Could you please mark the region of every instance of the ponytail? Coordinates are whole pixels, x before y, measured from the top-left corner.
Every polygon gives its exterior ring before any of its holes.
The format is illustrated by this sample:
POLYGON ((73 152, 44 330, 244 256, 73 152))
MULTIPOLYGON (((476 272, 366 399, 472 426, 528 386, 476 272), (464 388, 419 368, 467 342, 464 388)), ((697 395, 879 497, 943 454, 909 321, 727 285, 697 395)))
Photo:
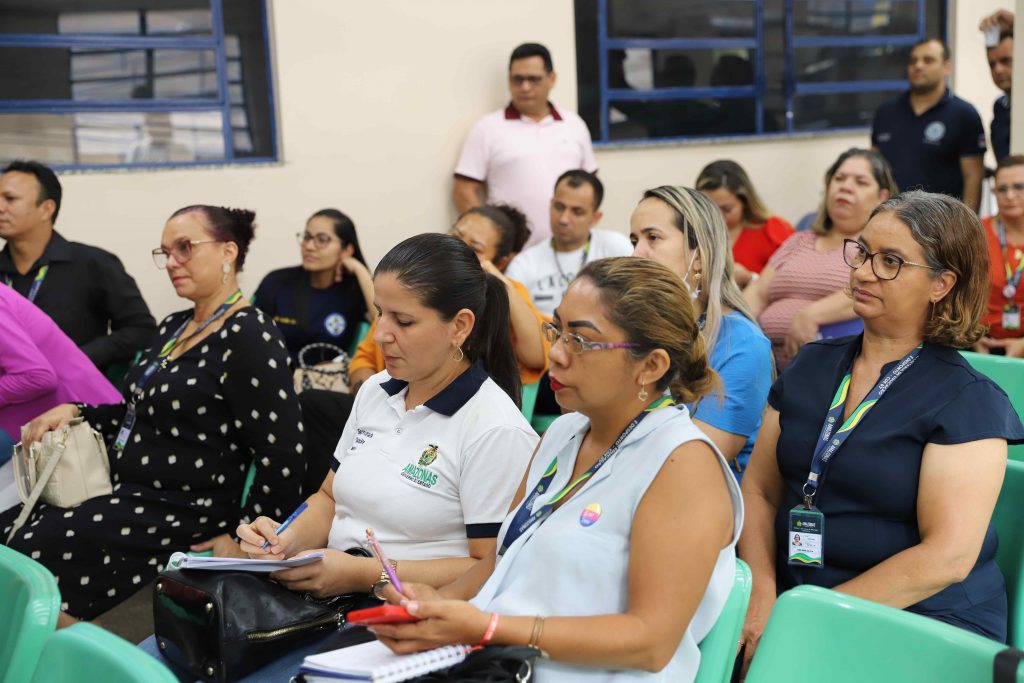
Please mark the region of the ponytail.
POLYGON ((511 340, 510 313, 508 294, 504 284, 498 277, 485 273, 486 284, 485 303, 483 310, 477 319, 470 337, 464 345, 464 351, 471 360, 480 362, 493 381, 505 391, 517 406, 521 408, 521 379, 511 340))

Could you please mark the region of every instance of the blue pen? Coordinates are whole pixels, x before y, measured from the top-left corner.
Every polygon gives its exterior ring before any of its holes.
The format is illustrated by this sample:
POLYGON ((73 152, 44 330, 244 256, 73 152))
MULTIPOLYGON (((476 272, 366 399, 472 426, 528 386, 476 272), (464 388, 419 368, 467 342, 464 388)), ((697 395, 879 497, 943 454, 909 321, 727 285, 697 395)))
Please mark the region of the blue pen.
MULTIPOLYGON (((299 516, 308 506, 307 502, 302 502, 295 510, 277 529, 276 533, 278 536, 286 530, 291 523, 295 521, 299 516)), ((264 544, 261 546, 261 550, 265 550, 270 547, 270 540, 265 540, 264 544)))

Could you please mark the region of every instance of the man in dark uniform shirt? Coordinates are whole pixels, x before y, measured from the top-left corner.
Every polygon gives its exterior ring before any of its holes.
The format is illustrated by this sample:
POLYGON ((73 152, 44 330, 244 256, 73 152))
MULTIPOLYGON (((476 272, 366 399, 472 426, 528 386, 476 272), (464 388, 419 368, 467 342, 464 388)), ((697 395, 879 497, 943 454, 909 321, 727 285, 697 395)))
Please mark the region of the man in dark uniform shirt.
POLYGON ((983 157, 986 150, 985 135, 981 119, 974 107, 951 93, 944 83, 952 69, 948 47, 939 39, 926 39, 913 46, 908 63, 908 77, 910 91, 881 105, 875 115, 872 131, 872 148, 881 153, 889 163, 900 190, 922 189, 958 197, 976 212, 980 206, 981 186, 984 174, 983 157))
POLYGON ((14 161, 7 166, 0 177, 0 237, 7 242, 0 254, 0 282, 12 287, 49 315, 82 350, 98 368, 106 372, 111 366, 127 364, 150 340, 156 330, 155 322, 134 281, 114 255, 98 248, 65 240, 53 227, 60 208, 62 192, 59 181, 51 169, 35 161, 14 161))

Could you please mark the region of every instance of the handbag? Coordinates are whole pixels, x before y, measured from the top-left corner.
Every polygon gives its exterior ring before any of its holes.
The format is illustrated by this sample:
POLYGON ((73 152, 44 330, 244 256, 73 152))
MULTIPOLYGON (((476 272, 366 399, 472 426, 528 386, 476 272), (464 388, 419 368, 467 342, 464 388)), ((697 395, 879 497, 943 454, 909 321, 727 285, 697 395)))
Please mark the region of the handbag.
POLYGON ((56 507, 67 508, 73 507, 91 498, 112 493, 109 459, 102 436, 79 416, 65 426, 44 434, 40 442, 31 444, 27 453, 21 443, 15 444, 12 461, 18 493, 24 504, 7 538, 8 543, 27 520, 39 500, 56 507))
POLYGON ((293 592, 267 578, 265 574, 239 571, 212 571, 180 569, 162 571, 154 585, 153 614, 157 645, 164 656, 203 680, 224 683, 238 679, 308 642, 310 638, 342 626, 346 612, 380 604, 380 600, 368 594, 347 594, 323 600, 293 592))
POLYGON ((441 683, 452 682, 475 683, 526 683, 534 680, 533 675, 535 659, 543 654, 541 650, 532 646, 512 646, 491 645, 469 652, 465 660, 448 668, 410 679, 410 683, 441 683))
POLYGON ((331 344, 318 342, 307 345, 300 350, 297 357, 299 366, 294 373, 294 389, 297 394, 310 389, 317 389, 348 393, 348 373, 349 357, 342 349, 331 344), (321 357, 334 359, 329 362, 314 364, 307 362, 307 353, 315 350, 321 352, 321 357))

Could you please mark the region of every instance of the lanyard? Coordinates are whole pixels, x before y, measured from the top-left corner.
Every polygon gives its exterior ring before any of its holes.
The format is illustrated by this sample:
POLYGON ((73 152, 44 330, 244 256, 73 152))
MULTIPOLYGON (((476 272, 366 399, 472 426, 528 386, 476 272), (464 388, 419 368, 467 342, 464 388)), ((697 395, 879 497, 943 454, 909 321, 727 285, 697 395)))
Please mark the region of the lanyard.
POLYGON ((820 482, 832 458, 871 409, 891 386, 919 357, 923 344, 913 349, 891 370, 877 382, 865 398, 850 415, 833 436, 833 427, 841 420, 852 376, 852 370, 846 374, 840 383, 821 429, 812 460, 809 474, 803 489, 805 508, 810 509, 820 482))
MULTIPOLYGON (((44 265, 38 270, 37 274, 33 280, 30 290, 27 297, 30 302, 34 302, 41 287, 48 273, 48 265, 44 265)), ((13 281, 9 276, 5 276, 5 284, 10 287, 13 287, 13 281)))
MULTIPOLYGON (((561 267, 558 257, 558 252, 554 248, 554 239, 552 239, 551 244, 553 252, 553 258, 559 273, 560 278, 559 282, 563 284, 568 284, 569 281, 561 267)), ((588 239, 583 249, 581 261, 579 268, 580 271, 586 263, 589 255, 589 250, 591 243, 591 236, 588 236, 588 239)))
POLYGON ((134 392, 127 405, 126 415, 121 424, 114 446, 115 451, 122 451, 133 429, 137 414, 136 405, 143 397, 145 387, 156 372, 166 367, 170 360, 170 354, 178 345, 199 334, 228 310, 242 298, 241 290, 237 290, 190 334, 183 338, 178 339, 188 324, 189 320, 185 321, 171 336, 161 349, 156 358, 149 363, 136 383, 134 392))
POLYGON ((498 552, 499 557, 504 554, 511 545, 531 527, 544 521, 551 515, 555 506, 575 489, 587 481, 616 453, 623 442, 648 414, 660 408, 675 404, 674 400, 668 396, 662 396, 648 406, 631 421, 611 446, 589 469, 574 480, 568 483, 545 504, 534 513, 530 512, 539 495, 547 490, 558 470, 557 456, 552 460, 534 489, 524 502, 517 509, 498 552))
POLYGON ((1016 269, 1012 268, 1008 256, 1008 252, 1005 227, 1001 220, 997 220, 999 242, 1006 275, 1007 282, 1002 291, 1005 298, 1012 299, 1015 295, 1024 271, 1024 258, 1021 258, 1021 253, 1019 249, 1015 250, 1018 261, 1016 269))

